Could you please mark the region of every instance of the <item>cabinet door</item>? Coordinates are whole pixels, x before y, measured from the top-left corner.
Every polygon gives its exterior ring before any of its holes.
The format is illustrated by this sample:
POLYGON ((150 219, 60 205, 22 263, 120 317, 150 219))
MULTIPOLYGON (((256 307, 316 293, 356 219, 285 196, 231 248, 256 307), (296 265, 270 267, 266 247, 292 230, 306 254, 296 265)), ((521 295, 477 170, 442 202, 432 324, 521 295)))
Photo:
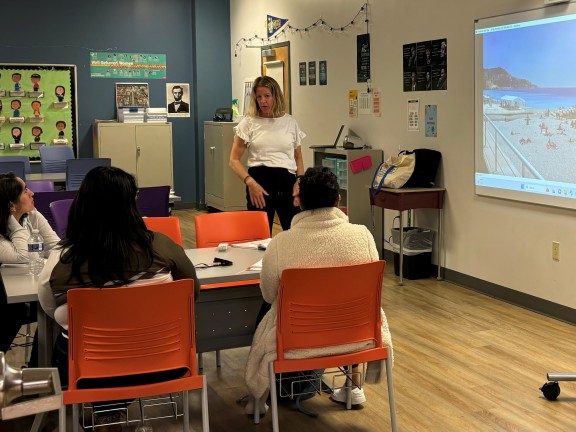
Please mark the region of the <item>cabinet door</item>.
POLYGON ((172 142, 171 125, 157 125, 145 124, 147 125, 136 126, 136 158, 138 185, 143 187, 169 185, 173 188, 172 153, 172 142))
POLYGON ((133 175, 137 175, 136 162, 136 144, 134 132, 134 125, 112 124, 95 125, 98 129, 98 147, 99 145, 98 157, 109 157, 113 166, 120 168, 133 175))
POLYGON ((224 161, 223 157, 229 157, 223 153, 223 127, 220 125, 215 125, 205 124, 204 129, 205 135, 204 139, 205 145, 204 153, 205 163, 205 193, 214 197, 224 199, 223 165, 224 161))

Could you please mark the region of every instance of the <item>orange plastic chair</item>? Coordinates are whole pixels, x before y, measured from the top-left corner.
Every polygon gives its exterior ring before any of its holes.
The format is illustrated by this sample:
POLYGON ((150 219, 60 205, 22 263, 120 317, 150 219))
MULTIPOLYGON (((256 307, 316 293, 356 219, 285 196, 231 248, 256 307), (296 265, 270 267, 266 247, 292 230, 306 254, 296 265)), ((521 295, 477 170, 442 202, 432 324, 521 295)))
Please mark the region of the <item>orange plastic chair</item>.
POLYGON ((143 219, 146 225, 149 230, 162 233, 171 238, 173 241, 183 247, 183 242, 179 218, 170 216, 167 217, 144 217, 143 219))
POLYGON ((73 409, 74 432, 78 431, 79 421, 78 404, 83 403, 131 399, 170 393, 183 392, 183 419, 184 431, 189 432, 189 405, 188 390, 202 389, 202 415, 203 431, 209 431, 207 388, 205 376, 197 374, 196 359, 194 304, 194 281, 190 279, 169 282, 114 288, 83 288, 73 289, 68 292, 69 346, 69 387, 63 394, 63 400, 66 405, 74 404, 73 409), (136 375, 158 373, 168 371, 182 371, 183 377, 146 384, 99 388, 78 388, 89 386, 87 379, 128 377, 136 375))
POLYGON ((233 211, 229 212, 222 212, 199 215, 195 217, 196 244, 196 248, 215 247, 220 243, 234 244, 259 240, 270 238, 270 230, 266 212, 260 211, 233 211))
MULTIPOLYGON (((266 212, 260 211, 233 211, 229 212, 223 212, 202 214, 195 217, 196 244, 196 248, 216 247, 221 243, 234 244, 266 239, 270 238, 270 230, 266 212)), ((221 367, 220 351, 216 351, 216 361, 217 367, 221 367)), ((251 283, 258 284, 260 280, 242 281, 243 284, 251 283)), ((232 283, 226 283, 224 284, 218 284, 217 288, 235 285, 232 283)), ((216 284, 210 285, 203 285, 202 289, 216 288, 216 284)), ((199 357, 199 367, 203 368, 202 356, 200 352, 199 357)))
MULTIPOLYGON (((277 329, 277 360, 269 363, 269 373, 273 432, 279 432, 276 381, 275 373, 280 373, 333 368, 379 360, 385 360, 392 431, 396 431, 396 420, 392 376, 392 366, 391 357, 387 346, 383 345, 381 335, 381 293, 385 261, 376 261, 370 263, 337 267, 285 269, 282 273, 278 302, 277 329), (325 347, 373 340, 375 347, 352 353, 300 359, 286 359, 285 355, 286 351, 325 347)), ((351 389, 348 386, 348 401, 351 389)), ((255 412, 255 421, 259 416, 255 412)))

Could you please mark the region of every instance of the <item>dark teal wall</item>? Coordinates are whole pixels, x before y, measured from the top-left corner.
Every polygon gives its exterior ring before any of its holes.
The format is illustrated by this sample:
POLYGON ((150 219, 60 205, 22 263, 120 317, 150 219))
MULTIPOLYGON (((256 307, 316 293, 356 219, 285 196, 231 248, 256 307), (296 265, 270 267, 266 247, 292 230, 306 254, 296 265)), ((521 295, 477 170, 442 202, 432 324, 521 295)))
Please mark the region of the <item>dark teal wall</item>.
POLYGON ((79 157, 92 157, 92 124, 95 119, 112 119, 116 118, 114 96, 116 79, 90 79, 89 51, 137 52, 167 54, 167 80, 141 80, 149 83, 151 107, 161 107, 166 105, 165 82, 190 82, 192 97, 191 117, 170 119, 173 125, 173 148, 175 188, 185 204, 194 204, 203 201, 203 167, 201 148, 203 132, 201 127, 202 121, 210 119, 209 112, 220 106, 229 106, 231 98, 229 10, 229 0, 99 0, 95 3, 75 0, 57 0, 50 2, 35 0, 19 1, 12 18, 3 20, 3 35, 0 39, 0 63, 75 64, 78 69, 78 107, 79 157), (220 59, 215 60, 215 52, 220 59))
MULTIPOLYGON (((196 2, 196 24, 195 28, 196 54, 194 61, 196 62, 196 84, 198 104, 196 108, 198 113, 196 127, 198 134, 198 157, 202 162, 204 157, 203 146, 203 121, 212 120, 216 108, 231 107, 231 67, 230 18, 229 0, 204 0, 196 2)), ((200 163, 200 178, 197 196, 201 197, 200 203, 204 204, 204 164, 200 163)))

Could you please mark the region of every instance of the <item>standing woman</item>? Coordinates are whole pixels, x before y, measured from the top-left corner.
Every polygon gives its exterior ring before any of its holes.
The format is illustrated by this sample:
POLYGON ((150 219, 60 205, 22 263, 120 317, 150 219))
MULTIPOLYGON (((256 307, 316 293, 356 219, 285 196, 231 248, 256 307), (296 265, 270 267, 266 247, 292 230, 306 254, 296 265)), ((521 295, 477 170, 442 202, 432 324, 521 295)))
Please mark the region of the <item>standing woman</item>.
MULTIPOLYGON (((23 263, 28 262, 28 239, 33 229, 38 229, 45 241, 45 251, 49 251, 54 248, 60 239, 49 224, 42 214, 35 210, 33 197, 34 193, 27 188, 24 181, 11 172, 4 174, 0 174, 0 263, 6 264, 23 263)), ((25 303, 8 304, 3 289, 0 293, 0 351, 4 352, 8 350, 18 331, 23 324, 30 319, 27 315, 27 307, 25 303)), ((36 315, 34 307, 31 315, 36 315)), ((34 360, 34 352, 30 360, 34 360)))
POLYGON ((272 77, 262 76, 254 81, 250 97, 249 111, 235 128, 235 135, 230 157, 229 166, 246 185, 247 210, 263 210, 267 212, 271 232, 275 213, 277 211, 283 230, 289 230, 293 215, 299 211, 293 204, 292 191, 297 176, 302 175, 304 170, 301 149, 301 141, 306 135, 299 127, 294 117, 285 112, 284 96, 277 82, 272 77), (241 159, 246 149, 248 153, 247 168, 242 164, 241 159))

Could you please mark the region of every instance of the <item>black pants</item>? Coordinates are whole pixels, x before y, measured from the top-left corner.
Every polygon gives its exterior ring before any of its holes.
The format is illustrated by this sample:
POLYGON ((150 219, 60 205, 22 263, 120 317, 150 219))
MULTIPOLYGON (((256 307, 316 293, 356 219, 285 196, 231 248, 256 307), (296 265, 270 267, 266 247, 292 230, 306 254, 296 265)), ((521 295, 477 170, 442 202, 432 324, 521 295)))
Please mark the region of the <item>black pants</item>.
POLYGON ((251 204, 248 186, 246 189, 247 210, 263 210, 267 212, 270 230, 271 234, 274 218, 274 214, 277 213, 283 230, 289 230, 293 216, 299 212, 299 209, 293 205, 293 187, 296 180, 296 175, 291 173, 286 168, 273 168, 262 166, 248 168, 249 175, 255 179, 269 195, 265 197, 265 209, 259 209, 251 204))
POLYGON ((10 348, 10 347, 22 325, 36 321, 36 303, 20 303, 8 304, 5 294, 3 292, 0 296, 0 351, 6 353, 10 348))

